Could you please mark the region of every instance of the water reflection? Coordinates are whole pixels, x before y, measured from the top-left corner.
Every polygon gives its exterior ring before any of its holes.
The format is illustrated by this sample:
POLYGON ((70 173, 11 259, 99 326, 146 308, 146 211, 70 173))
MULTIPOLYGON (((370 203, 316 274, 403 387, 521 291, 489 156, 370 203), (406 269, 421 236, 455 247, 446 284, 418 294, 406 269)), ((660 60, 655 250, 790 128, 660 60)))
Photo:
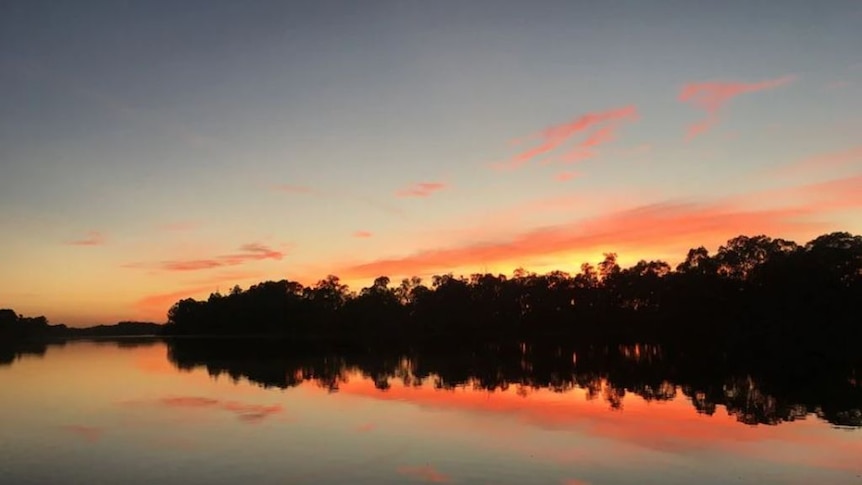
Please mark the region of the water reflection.
POLYGON ((429 386, 438 389, 468 388, 487 391, 502 391, 515 387, 523 396, 530 390, 546 389, 561 394, 583 388, 589 400, 602 399, 613 409, 624 410, 626 393, 632 393, 648 401, 670 401, 682 393, 701 414, 713 415, 721 405, 741 423, 774 425, 814 415, 836 426, 862 427, 862 388, 856 378, 856 363, 822 357, 806 361, 802 356, 756 356, 746 359, 735 356, 661 347, 649 344, 593 345, 526 344, 522 342, 459 346, 448 343, 430 343, 398 351, 356 346, 326 347, 301 346, 278 340, 176 339, 168 342, 169 360, 180 369, 205 368, 210 375, 226 375, 235 380, 245 379, 264 387, 289 388, 310 380, 333 393, 355 372, 372 380, 376 389, 387 390, 395 381, 406 387, 429 386))
MULTIPOLYGON (((721 405, 741 423, 773 425, 814 415, 836 426, 862 427, 862 387, 857 362, 818 356, 758 356, 744 360, 736 356, 668 348, 650 344, 587 345, 531 344, 520 342, 462 346, 434 342, 399 350, 366 347, 297 345, 283 340, 178 338, 167 341, 169 361, 182 371, 203 367, 211 376, 226 375, 235 380, 244 379, 266 388, 290 388, 309 381, 334 393, 354 373, 368 377, 377 389, 387 390, 393 381, 408 387, 428 386, 438 389, 468 388, 496 392, 514 387, 523 396, 530 390, 545 389, 560 393, 583 389, 588 400, 601 399, 612 409, 624 410, 626 393, 632 393, 648 401, 671 401, 681 392, 701 414, 713 415, 721 405)), ((9 365, 23 356, 43 357, 50 346, 64 346, 65 341, 50 342, 7 342, 0 344, 0 365, 9 365)), ((98 339, 93 344, 129 348, 162 344, 160 339, 148 338, 98 339)), ((258 415, 251 411, 249 420, 258 415)))
MULTIPOLYGON (((63 338, 53 339, 37 339, 14 339, 0 340, 0 366, 12 364, 19 359, 26 356, 31 357, 43 358, 50 347, 64 347, 69 341, 63 338)), ((153 337, 97 337, 72 340, 80 342, 89 342, 95 345, 100 345, 112 347, 127 348, 147 347, 160 345, 163 340, 153 337)))
POLYGON ((833 422, 844 422, 825 411, 826 402, 847 413, 859 406, 854 371, 839 361, 807 367, 812 375, 800 381, 800 367, 787 366, 783 382, 762 365, 711 366, 719 356, 636 343, 570 346, 522 341, 473 346, 434 341, 401 349, 350 345, 319 347, 269 340, 189 339, 153 340, 105 340, 16 348, 14 364, 0 367, 0 416, 0 435, 15 438, 0 441, 0 468, 4 483, 444 483, 547 484, 662 483, 823 483, 859 483, 862 430, 835 429, 819 419, 798 420, 816 410, 833 422), (782 423, 777 426, 745 426, 739 422, 782 423), (807 388, 814 380, 822 381, 819 388, 807 388))
MULTIPOLYGON (((26 355, 42 357, 47 350, 48 344, 42 341, 12 340, 4 340, 0 339, 0 366, 5 365, 10 365, 23 356, 26 355)), ((54 345, 62 345, 64 342, 58 342, 54 345)))

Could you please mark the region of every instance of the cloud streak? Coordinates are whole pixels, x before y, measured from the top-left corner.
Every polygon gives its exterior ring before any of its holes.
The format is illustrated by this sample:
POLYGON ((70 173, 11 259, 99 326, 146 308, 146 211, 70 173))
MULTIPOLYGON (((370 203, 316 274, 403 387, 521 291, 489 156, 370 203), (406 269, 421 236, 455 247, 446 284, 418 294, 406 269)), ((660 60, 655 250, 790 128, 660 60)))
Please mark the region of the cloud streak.
POLYGON ((555 175, 554 179, 561 182, 568 181, 575 178, 579 177, 581 175, 580 172, 574 171, 567 171, 565 172, 561 172, 555 175))
POLYGON ((370 238, 374 235, 371 232, 363 230, 360 230, 355 232, 351 235, 355 238, 361 238, 359 239, 366 238, 370 238))
POLYGON ((576 251, 616 250, 634 249, 638 250, 664 248, 670 245, 691 244, 691 241, 715 240, 741 233, 781 232, 802 229, 806 224, 792 221, 793 217, 805 214, 800 210, 769 210, 755 211, 735 210, 726 206, 668 202, 639 207, 587 220, 536 229, 515 236, 510 240, 467 245, 453 248, 424 250, 404 257, 378 260, 349 267, 343 272, 349 277, 370 277, 382 274, 393 276, 414 274, 423 275, 432 272, 467 266, 485 265, 576 251))
POLYGON ((396 191, 396 196, 401 198, 422 197, 428 197, 438 192, 447 188, 447 184, 442 182, 419 182, 400 190, 396 191))
POLYGON ((241 246, 236 253, 221 255, 210 258, 181 260, 171 260, 154 263, 132 263, 124 266, 128 268, 145 268, 176 272, 184 272, 206 270, 223 267, 234 266, 256 261, 269 260, 280 260, 284 257, 284 253, 259 243, 249 243, 241 246))
POLYGON ((404 476, 410 477, 431 483, 449 483, 451 480, 449 476, 438 471, 433 467, 429 465, 424 466, 408 467, 401 467, 397 469, 398 473, 404 476))
MULTIPOLYGON (((265 405, 250 403, 244 403, 236 401, 224 401, 212 398, 196 396, 178 396, 176 397, 166 397, 156 401, 156 404, 169 408, 180 409, 190 409, 194 410, 209 409, 225 411, 233 414, 240 420, 244 422, 253 423, 261 421, 271 416, 283 413, 283 408, 280 404, 269 405, 265 405)), ((141 402, 129 401, 121 404, 129 405, 146 404, 145 402, 141 402)))
POLYGON ((686 136, 689 140, 707 132, 718 123, 722 110, 729 101, 739 95, 781 87, 794 81, 795 76, 784 76, 784 77, 753 83, 712 81, 712 82, 689 83, 682 87, 678 96, 679 102, 688 103, 706 112, 706 118, 689 125, 686 136))
POLYGON ((86 237, 76 240, 69 241, 65 244, 76 246, 99 246, 104 245, 106 241, 104 236, 101 232, 95 231, 91 231, 87 233, 86 237))
POLYGON ((502 164, 495 165, 495 168, 509 170, 518 168, 532 161, 538 157, 553 152, 568 142, 577 134, 586 133, 587 137, 580 142, 559 160, 565 163, 573 163, 596 155, 595 148, 616 139, 616 132, 621 122, 638 120, 638 112, 636 106, 627 106, 607 111, 587 113, 569 122, 549 127, 530 138, 539 138, 539 143, 531 148, 517 154, 508 161, 502 164))
POLYGON ((765 193, 708 203, 684 202, 663 202, 616 211, 605 215, 531 230, 517 234, 509 239, 437 249, 429 249, 401 257, 382 259, 347 267, 340 273, 349 278, 372 277, 384 274, 392 276, 423 275, 437 271, 527 260, 548 255, 559 255, 565 253, 633 250, 641 253, 645 250, 681 251, 692 244, 717 244, 739 234, 762 234, 811 233, 825 226, 811 218, 833 211, 862 207, 862 175, 822 183, 771 191, 765 193), (759 200, 773 200, 782 204, 774 207, 755 209, 750 207, 759 200))

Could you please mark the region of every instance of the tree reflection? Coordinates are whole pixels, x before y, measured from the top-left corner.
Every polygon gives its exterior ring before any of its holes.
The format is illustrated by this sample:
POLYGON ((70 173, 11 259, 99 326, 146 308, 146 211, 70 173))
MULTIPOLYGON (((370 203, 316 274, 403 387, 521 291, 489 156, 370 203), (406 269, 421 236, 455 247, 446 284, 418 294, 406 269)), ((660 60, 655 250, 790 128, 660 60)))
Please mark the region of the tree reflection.
POLYGON ((545 389, 562 393, 583 389, 589 399, 601 399, 614 409, 625 410, 625 397, 629 392, 648 401, 671 401, 680 393, 689 399, 699 413, 713 415, 722 406, 741 423, 774 425, 814 415, 835 425, 862 427, 862 387, 854 378, 859 361, 823 358, 802 365, 799 355, 771 356, 782 361, 763 361, 761 356, 712 353, 704 349, 678 349, 647 344, 565 345, 548 342, 496 342, 492 344, 466 345, 442 341, 396 348, 361 345, 321 346, 298 345, 280 340, 182 339, 168 340, 169 358, 179 369, 205 368, 212 376, 226 375, 233 379, 244 379, 265 387, 288 388, 309 381, 335 393, 351 373, 359 372, 384 392, 392 383, 399 382, 406 386, 429 386, 441 389, 465 387, 486 391, 499 391, 514 387, 526 395, 532 390, 545 389))

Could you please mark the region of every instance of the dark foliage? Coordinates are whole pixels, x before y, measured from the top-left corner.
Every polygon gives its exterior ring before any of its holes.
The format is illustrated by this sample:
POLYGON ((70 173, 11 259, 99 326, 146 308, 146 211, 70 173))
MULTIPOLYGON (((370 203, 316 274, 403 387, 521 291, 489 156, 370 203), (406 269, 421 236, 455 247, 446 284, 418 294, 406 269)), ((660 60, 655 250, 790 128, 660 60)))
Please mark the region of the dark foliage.
POLYGON ((42 342, 46 340, 52 340, 70 338, 106 337, 129 336, 151 336, 160 335, 163 331, 163 325, 147 322, 135 322, 129 321, 119 322, 114 325, 101 325, 83 328, 68 327, 63 324, 51 325, 45 316, 31 317, 25 317, 10 309, 0 309, 0 342, 42 342))
POLYGON ((374 381, 377 388, 385 390, 396 381, 408 386, 433 386, 444 390, 462 386, 488 391, 543 388, 558 392, 586 392, 588 398, 603 398, 612 409, 625 408, 624 396, 629 392, 648 400, 669 400, 682 393, 700 413, 712 415, 722 407, 741 423, 773 425, 804 418, 813 414, 837 426, 862 427, 862 359, 828 355, 781 353, 765 355, 731 349, 721 352, 706 348, 604 343, 562 344, 547 339, 533 342, 501 341, 467 345, 447 339, 431 339, 405 346, 346 343, 336 344, 300 344, 290 339, 254 338, 209 338, 177 338, 168 340, 168 358, 180 369, 206 368, 211 375, 226 375, 235 380, 244 379, 264 387, 289 388, 309 380, 334 392, 355 371, 374 381))
POLYGON ((483 341, 505 337, 522 339, 550 335, 581 339, 607 338, 670 343, 704 342, 721 347, 740 345, 821 348, 844 351, 854 347, 862 336, 862 237, 839 232, 821 236, 804 245, 764 236, 736 236, 711 256, 704 248, 693 249, 675 270, 663 261, 642 261, 629 268, 620 268, 612 252, 596 268, 585 263, 577 275, 557 271, 542 275, 517 270, 512 277, 488 274, 457 277, 449 274, 433 277, 429 288, 418 278, 405 279, 396 287, 383 275, 370 286, 354 294, 335 276, 329 276, 310 288, 288 280, 263 282, 244 291, 237 287, 228 295, 214 293, 206 300, 183 299, 170 308, 165 332, 174 335, 275 335, 308 340, 410 341, 440 334, 468 341, 483 341))

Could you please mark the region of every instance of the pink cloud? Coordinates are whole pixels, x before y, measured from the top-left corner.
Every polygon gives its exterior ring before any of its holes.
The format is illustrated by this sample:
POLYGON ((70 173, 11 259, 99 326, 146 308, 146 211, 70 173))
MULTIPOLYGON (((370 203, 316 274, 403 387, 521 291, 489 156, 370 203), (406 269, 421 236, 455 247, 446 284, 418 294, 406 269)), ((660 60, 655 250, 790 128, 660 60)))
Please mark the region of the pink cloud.
POLYGON ((682 87, 678 97, 678 101, 689 103, 706 112, 706 118, 689 126, 686 138, 691 139, 706 132, 719 121, 720 112, 727 103, 733 98, 743 94, 772 89, 791 83, 796 76, 785 76, 780 78, 753 83, 731 82, 712 82, 690 83, 682 87))
POLYGON ((516 235, 509 240, 422 251, 404 257, 378 260, 346 268, 342 273, 347 277, 369 277, 382 274, 393 276, 419 274, 472 265, 483 265, 574 251, 599 250, 621 251, 626 249, 640 251, 678 246, 715 242, 743 233, 780 233, 807 228, 810 224, 793 221, 795 217, 804 214, 804 210, 790 209, 766 210, 738 210, 727 206, 684 203, 660 203, 635 208, 587 220, 536 229, 516 235))
POLYGON ((421 251, 406 256, 377 260, 347 267, 339 273, 348 278, 370 277, 384 274, 392 276, 419 275, 453 268, 501 263, 577 251, 635 251, 641 254, 648 250, 682 251, 694 244, 714 245, 740 234, 813 234, 825 226, 812 218, 834 211, 862 207, 862 175, 822 183, 773 191, 709 203, 663 202, 626 209, 583 220, 526 231, 503 240, 421 251), (765 200, 781 203, 778 207, 755 209, 751 206, 765 200))
POLYGON ((562 156, 560 160, 564 163, 573 163, 590 158, 596 157, 595 148, 603 144, 607 143, 616 139, 616 134, 617 124, 610 125, 593 131, 588 137, 578 144, 566 154, 562 156))
POLYGON ((280 192, 296 194, 309 194, 315 192, 312 188, 305 186, 300 185, 284 184, 272 185, 271 188, 272 190, 280 192))
POLYGON ((582 173, 575 171, 568 171, 566 172, 561 172, 555 175, 555 180, 562 182, 570 180, 579 177, 582 173))
POLYGON ((172 271, 192 271, 215 268, 223 265, 220 261, 212 259, 208 260, 198 260, 176 261, 166 261, 161 264, 161 269, 172 271))
POLYGON ((67 242, 68 245, 83 246, 100 246, 105 244, 105 238, 103 234, 97 231, 90 231, 84 238, 67 242))
POLYGON ((241 245, 237 253, 216 256, 209 258, 182 260, 170 260, 151 264, 147 263, 131 263, 123 266, 129 268, 149 268, 170 271, 182 272, 204 270, 223 267, 240 265, 249 262, 267 260, 282 260, 284 253, 259 243, 250 243, 241 245))
POLYGON ((447 184, 440 182, 418 182, 404 189, 402 189, 396 192, 396 196, 401 197, 427 197, 437 192, 446 188, 447 184))
POLYGON ((449 476, 441 473, 429 465, 424 466, 410 467, 402 467, 398 468, 397 472, 402 475, 418 479, 426 482, 435 483, 449 483, 451 480, 449 476))
POLYGON ((66 425, 61 427, 61 429, 78 437, 88 442, 93 443, 97 442, 101 439, 103 432, 102 428, 80 425, 66 425))
POLYGON ((589 133, 586 139, 578 144, 562 160, 570 163, 594 156, 594 148, 615 139, 616 130, 620 122, 638 119, 638 113, 635 106, 627 106, 622 108, 601 112, 591 112, 569 122, 547 128, 537 135, 540 140, 538 145, 517 154, 509 161, 494 167, 502 169, 514 169, 528 163, 537 157, 552 152, 564 144, 577 134, 585 131, 589 133))
POLYGON ((360 230, 353 233, 353 237, 356 238, 369 238, 373 236, 372 232, 361 230, 360 230))

